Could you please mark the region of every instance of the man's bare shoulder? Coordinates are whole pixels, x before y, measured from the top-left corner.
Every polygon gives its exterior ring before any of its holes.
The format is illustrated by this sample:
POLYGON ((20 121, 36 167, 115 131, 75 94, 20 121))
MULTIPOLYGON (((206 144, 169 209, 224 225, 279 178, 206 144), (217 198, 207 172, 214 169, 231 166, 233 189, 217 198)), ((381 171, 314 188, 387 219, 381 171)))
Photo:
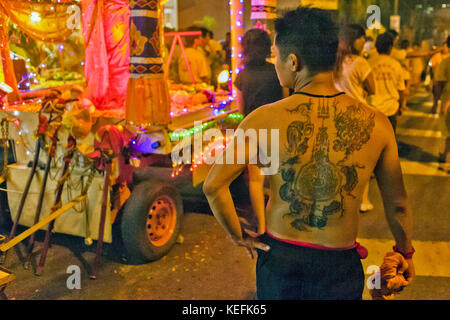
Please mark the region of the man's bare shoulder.
POLYGON ((254 110, 249 114, 245 117, 241 124, 241 126, 256 128, 269 128, 273 122, 273 120, 280 118, 280 110, 284 109, 291 104, 289 104, 291 97, 286 98, 270 104, 264 105, 254 110))
POLYGON ((356 99, 355 99, 348 95, 342 95, 341 105, 348 106, 355 106, 364 112, 374 114, 375 118, 375 119, 383 122, 386 124, 390 123, 387 117, 387 116, 377 109, 373 107, 372 107, 366 103, 362 103, 362 102, 356 99))

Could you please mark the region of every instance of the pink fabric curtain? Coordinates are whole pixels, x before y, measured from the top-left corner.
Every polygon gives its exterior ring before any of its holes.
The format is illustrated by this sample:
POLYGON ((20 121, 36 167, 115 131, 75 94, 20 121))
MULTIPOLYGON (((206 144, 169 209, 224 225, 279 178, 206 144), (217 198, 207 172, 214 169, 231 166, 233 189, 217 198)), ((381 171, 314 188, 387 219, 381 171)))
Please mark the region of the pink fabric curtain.
POLYGON ((130 12, 127 0, 82 0, 82 13, 83 31, 86 45, 85 74, 87 85, 87 96, 94 104, 97 108, 102 110, 123 109, 126 97, 127 85, 129 74, 129 40, 129 30, 130 12))

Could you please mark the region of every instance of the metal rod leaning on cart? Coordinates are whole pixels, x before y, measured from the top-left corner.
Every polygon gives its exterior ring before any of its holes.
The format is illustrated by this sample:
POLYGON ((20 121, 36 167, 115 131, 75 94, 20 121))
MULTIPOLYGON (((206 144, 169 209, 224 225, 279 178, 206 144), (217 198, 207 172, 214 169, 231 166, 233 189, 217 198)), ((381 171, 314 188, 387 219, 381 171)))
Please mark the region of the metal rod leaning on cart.
POLYGON ((0 184, 2 184, 7 179, 8 167, 8 163, 9 135, 9 123, 7 118, 3 118, 0 124, 0 125, 2 133, 2 137, 0 141, 2 142, 3 152, 3 165, 1 174, 0 179, 0 184))
MULTIPOLYGON (((42 141, 39 137, 36 142, 34 154, 31 171, 29 176, 23 193, 21 199, 16 217, 7 240, 8 241, 14 238, 17 228, 19 222, 22 214, 24 205, 29 192, 30 187, 39 161, 40 150, 42 146, 42 141)), ((59 119, 59 117, 62 113, 64 109, 58 110, 53 106, 53 102, 57 96, 56 93, 60 93, 56 90, 54 94, 48 98, 48 100, 44 101, 39 111, 39 121, 38 134, 42 129, 43 123, 41 123, 42 119, 41 114, 45 109, 50 109, 50 115, 47 124, 54 120, 59 119), (58 112, 58 116, 54 119, 52 119, 53 112, 58 112)), ((0 264, 4 264, 6 261, 7 251, 0 255, 0 264)), ((55 130, 55 135, 57 135, 59 128, 58 126, 55 130)), ((45 133, 45 131, 41 133, 45 133)))
MULTIPOLYGON (((68 140, 68 144, 66 153, 64 156, 64 163, 63 168, 60 179, 58 181, 58 185, 56 190, 54 204, 52 208, 52 212, 56 211, 60 207, 64 184, 67 179, 69 172, 70 163, 75 152, 76 148, 76 139, 69 135, 68 140)), ((55 220, 51 220, 49 224, 48 228, 46 232, 44 241, 38 265, 35 274, 39 276, 41 275, 44 267, 47 254, 50 245, 51 235, 54 225, 55 220)))
POLYGON ((90 279, 96 279, 100 267, 101 261, 103 243, 105 222, 106 218, 106 214, 108 201, 108 197, 110 181, 112 158, 107 155, 105 156, 102 151, 102 156, 105 163, 105 168, 104 183, 102 197, 102 203, 100 221, 99 226, 97 247, 92 276, 91 274, 90 279))
MULTIPOLYGON (((51 146, 50 147, 45 171, 43 177, 37 205, 35 213, 34 221, 33 225, 36 225, 39 221, 42 208, 42 205, 45 194, 46 186, 51 165, 51 160, 55 157, 57 144, 58 140, 56 133, 52 138, 51 146)), ((27 251, 27 255, 26 259, 24 263, 24 268, 28 270, 34 247, 35 239, 35 232, 30 237, 28 242, 27 251)))
MULTIPOLYGON (((39 139, 36 141, 34 155, 31 171, 28 178, 24 191, 22 195, 14 222, 7 240, 7 242, 13 238, 14 238, 17 228, 19 222, 21 217, 26 199, 34 176, 36 172, 36 168, 38 164, 40 151, 41 147, 41 140, 39 139)), ((0 258, 0 264, 4 264, 6 262, 7 252, 4 252, 0 258)))

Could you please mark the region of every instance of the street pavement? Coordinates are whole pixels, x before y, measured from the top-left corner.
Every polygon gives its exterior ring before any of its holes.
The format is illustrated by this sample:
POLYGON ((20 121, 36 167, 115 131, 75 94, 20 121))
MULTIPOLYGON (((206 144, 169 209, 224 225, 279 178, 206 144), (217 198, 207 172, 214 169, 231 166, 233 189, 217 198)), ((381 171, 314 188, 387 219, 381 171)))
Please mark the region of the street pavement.
MULTIPOLYGON (((97 280, 88 279, 95 256, 95 246, 86 246, 81 238, 58 234, 53 237, 53 245, 49 252, 45 271, 41 277, 34 276, 32 270, 24 270, 20 262, 24 247, 20 245, 10 251, 6 266, 15 272, 16 280, 5 289, 9 299, 167 299, 171 300, 224 299, 252 299, 255 292, 255 260, 251 260, 244 249, 234 246, 212 215, 199 213, 185 213, 182 229, 182 238, 163 259, 143 265, 131 265, 124 260, 120 249, 110 244, 105 245, 102 268, 97 280), (68 289, 66 282, 69 276, 66 269, 72 265, 79 266, 81 271, 81 289, 68 289)), ((437 117, 430 114, 431 104, 428 94, 422 89, 408 104, 409 110, 399 119, 398 132, 399 149, 405 184, 414 214, 414 236, 416 277, 412 285, 396 296, 396 300, 450 300, 450 181, 450 165, 437 163, 438 152, 442 151, 443 139, 440 134, 437 117)), ((373 211, 361 214, 359 242, 369 249, 369 258, 362 260, 365 271, 371 265, 380 265, 385 253, 390 251, 394 242, 385 219, 381 197, 374 179, 370 183, 370 197, 375 206, 373 211)), ((43 241, 43 231, 37 234, 39 242, 43 241)), ((362 298, 370 299, 367 288, 362 298)))

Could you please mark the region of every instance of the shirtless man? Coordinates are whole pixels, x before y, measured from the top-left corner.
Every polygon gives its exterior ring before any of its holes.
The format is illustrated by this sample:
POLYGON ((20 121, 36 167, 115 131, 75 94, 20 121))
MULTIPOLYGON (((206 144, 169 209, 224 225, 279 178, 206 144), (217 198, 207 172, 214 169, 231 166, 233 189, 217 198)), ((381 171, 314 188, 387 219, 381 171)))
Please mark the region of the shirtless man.
MULTIPOLYGON (((262 299, 361 299, 364 286, 364 273, 358 252, 362 252, 355 241, 358 233, 359 209, 364 188, 374 170, 382 193, 387 220, 396 241, 396 250, 409 258, 406 276, 409 284, 414 276, 414 267, 411 259, 413 248, 411 242, 412 216, 404 186, 393 129, 386 116, 337 90, 332 81, 338 43, 337 28, 327 13, 319 9, 301 7, 287 13, 275 23, 276 36, 273 49, 276 56, 276 70, 282 86, 295 89, 296 94, 275 103, 258 108, 243 120, 239 127, 244 130, 279 129, 279 168, 277 173, 270 176, 270 198, 267 208, 258 205, 259 235, 243 229, 237 215, 228 186, 255 156, 249 147, 246 153, 246 164, 215 164, 210 171, 203 188, 215 216, 236 244, 258 251, 256 271, 257 283, 257 298, 262 299)), ((236 155, 237 145, 233 143, 225 150, 225 154, 233 149, 236 155)), ((267 148, 267 156, 275 152, 267 148)), ((259 168, 264 168, 263 163, 258 163, 259 168)), ((273 134, 268 134, 269 142, 273 134)))

